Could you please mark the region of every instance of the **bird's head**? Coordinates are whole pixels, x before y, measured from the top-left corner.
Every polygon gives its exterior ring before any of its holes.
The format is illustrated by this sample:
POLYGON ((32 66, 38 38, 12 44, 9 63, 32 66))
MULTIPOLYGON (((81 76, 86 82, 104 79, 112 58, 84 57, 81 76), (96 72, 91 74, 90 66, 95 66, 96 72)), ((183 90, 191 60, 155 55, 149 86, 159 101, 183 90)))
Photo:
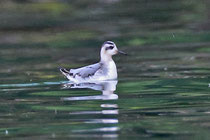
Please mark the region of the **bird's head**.
POLYGON ((105 59, 112 58, 112 56, 118 54, 118 53, 126 55, 127 54, 122 51, 119 51, 117 47, 114 42, 110 41, 105 41, 107 42, 104 42, 101 48, 101 59, 105 59))

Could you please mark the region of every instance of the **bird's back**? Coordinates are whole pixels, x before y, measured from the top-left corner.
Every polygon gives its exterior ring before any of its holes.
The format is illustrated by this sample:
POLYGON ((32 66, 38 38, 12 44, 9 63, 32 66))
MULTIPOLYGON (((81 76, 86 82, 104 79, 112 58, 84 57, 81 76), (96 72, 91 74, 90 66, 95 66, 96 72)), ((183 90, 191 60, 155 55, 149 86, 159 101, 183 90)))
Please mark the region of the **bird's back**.
POLYGON ((102 66, 102 64, 101 63, 98 63, 94 64, 83 67, 76 69, 70 69, 70 76, 71 74, 73 78, 74 77, 78 76, 82 78, 84 78, 94 75, 98 69, 99 70, 102 66))

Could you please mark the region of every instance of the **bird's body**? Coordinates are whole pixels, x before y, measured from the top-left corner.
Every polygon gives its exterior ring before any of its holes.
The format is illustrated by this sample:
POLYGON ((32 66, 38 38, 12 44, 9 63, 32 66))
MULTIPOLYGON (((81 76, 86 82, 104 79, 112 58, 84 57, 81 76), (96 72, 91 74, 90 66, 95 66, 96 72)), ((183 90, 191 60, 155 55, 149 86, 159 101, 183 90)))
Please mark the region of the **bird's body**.
POLYGON ((97 81, 112 80, 117 79, 117 70, 116 65, 112 58, 112 55, 114 55, 118 53, 118 52, 122 53, 124 52, 119 51, 114 43, 115 42, 107 41, 102 45, 102 46, 100 54, 101 58, 100 62, 94 64, 79 68, 75 69, 70 69, 69 71, 63 68, 60 69, 61 72, 71 81, 77 83, 93 82, 97 81))
POLYGON ((106 80, 112 80, 117 79, 117 71, 116 66, 114 62, 115 61, 110 61, 112 62, 105 63, 105 64, 101 62, 87 66, 76 69, 69 69, 71 70, 64 74, 69 80, 76 83, 85 82, 90 82, 106 80))

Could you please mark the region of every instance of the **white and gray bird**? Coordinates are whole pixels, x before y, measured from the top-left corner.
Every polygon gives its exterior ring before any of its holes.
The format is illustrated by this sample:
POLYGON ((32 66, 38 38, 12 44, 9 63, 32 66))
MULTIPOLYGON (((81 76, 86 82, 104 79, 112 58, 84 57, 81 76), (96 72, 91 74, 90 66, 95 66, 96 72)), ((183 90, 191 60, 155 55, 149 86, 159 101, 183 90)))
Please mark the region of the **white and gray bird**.
POLYGON ((112 58, 112 56, 117 54, 119 53, 127 55, 123 52, 118 50, 118 49, 114 42, 110 41, 105 41, 107 42, 104 42, 101 48, 100 55, 100 62, 94 64, 79 68, 75 69, 71 69, 69 70, 62 68, 60 68, 60 70, 64 76, 65 76, 71 81, 75 83, 79 83, 92 82, 99 81, 112 80, 117 79, 117 70, 116 65, 112 58))

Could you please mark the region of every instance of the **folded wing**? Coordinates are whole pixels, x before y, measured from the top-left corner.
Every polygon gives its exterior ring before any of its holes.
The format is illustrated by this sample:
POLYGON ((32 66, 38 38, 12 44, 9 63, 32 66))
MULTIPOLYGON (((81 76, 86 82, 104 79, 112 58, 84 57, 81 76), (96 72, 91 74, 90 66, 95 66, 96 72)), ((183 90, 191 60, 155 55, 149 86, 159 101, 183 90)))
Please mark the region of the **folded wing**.
POLYGON ((99 70, 102 66, 102 64, 101 63, 98 63, 94 64, 87 66, 76 69, 71 69, 70 72, 70 76, 71 74, 74 78, 76 75, 83 77, 81 78, 86 78, 86 77, 94 75, 98 69, 99 70))

